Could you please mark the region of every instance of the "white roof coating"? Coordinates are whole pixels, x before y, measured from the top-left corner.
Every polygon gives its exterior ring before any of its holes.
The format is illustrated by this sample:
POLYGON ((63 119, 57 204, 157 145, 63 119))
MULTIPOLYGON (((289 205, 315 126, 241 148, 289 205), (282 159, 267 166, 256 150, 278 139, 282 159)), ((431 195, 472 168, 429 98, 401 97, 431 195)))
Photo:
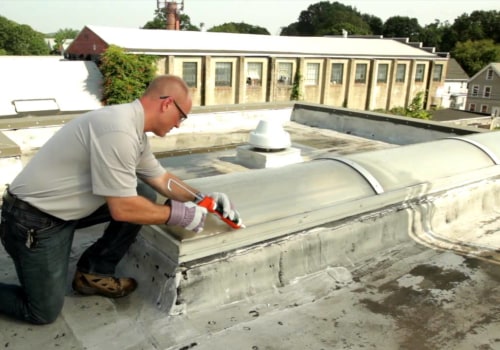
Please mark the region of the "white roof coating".
POLYGON ((59 56, 0 56, 0 116, 14 116, 21 112, 33 111, 34 106, 44 102, 51 101, 51 107, 63 112, 90 110, 100 107, 102 75, 94 62, 82 61, 71 61, 63 59, 59 56))
POLYGON ((108 44, 116 45, 133 52, 142 53, 156 53, 160 52, 181 53, 188 55, 195 55, 201 52, 209 52, 213 54, 221 54, 260 55, 264 54, 283 55, 315 56, 350 57, 407 57, 438 58, 438 56, 421 49, 390 39, 327 37, 299 37, 208 32, 126 28, 90 25, 86 27, 96 34, 108 44))

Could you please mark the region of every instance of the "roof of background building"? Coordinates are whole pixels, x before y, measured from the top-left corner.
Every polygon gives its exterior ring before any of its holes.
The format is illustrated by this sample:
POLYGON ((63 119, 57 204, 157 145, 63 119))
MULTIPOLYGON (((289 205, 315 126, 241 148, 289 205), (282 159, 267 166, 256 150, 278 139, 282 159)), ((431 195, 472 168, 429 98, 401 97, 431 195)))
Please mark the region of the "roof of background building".
POLYGON ((102 75, 94 62, 84 61, 70 61, 57 56, 0 56, 0 75, 2 82, 0 86, 0 116, 13 116, 32 111, 51 111, 51 113, 90 110, 100 107, 102 75))
POLYGON ((255 55, 270 54, 307 56, 368 57, 372 58, 383 57, 404 57, 441 58, 427 51, 390 39, 327 37, 300 37, 245 34, 186 31, 109 27, 90 25, 86 27, 110 45, 116 45, 133 52, 142 53, 174 52, 186 55, 198 55, 208 52, 215 54, 228 54, 255 55))
POLYGON ((469 79, 469 81, 475 80, 478 76, 488 69, 493 69, 497 75, 498 76, 500 77, 500 62, 493 62, 482 68, 482 69, 469 79))
POLYGON ((465 80, 465 81, 469 79, 469 77, 467 74, 459 64, 454 58, 450 58, 448 62, 448 68, 446 76, 446 81, 455 80, 465 80))

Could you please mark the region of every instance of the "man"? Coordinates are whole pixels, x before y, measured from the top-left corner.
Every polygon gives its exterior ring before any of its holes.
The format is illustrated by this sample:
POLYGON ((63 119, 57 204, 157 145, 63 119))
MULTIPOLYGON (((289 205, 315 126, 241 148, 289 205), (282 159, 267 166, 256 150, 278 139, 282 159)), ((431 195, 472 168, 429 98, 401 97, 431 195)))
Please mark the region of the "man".
MULTIPOLYGON (((141 98, 131 103, 105 107, 85 114, 63 126, 36 154, 8 187, 3 196, 1 234, 2 243, 14 262, 21 286, 0 283, 0 313, 35 324, 51 323, 57 318, 63 306, 70 253, 74 230, 103 222, 110 222, 102 237, 87 249, 79 259, 72 286, 75 291, 87 295, 97 294, 109 297, 124 297, 136 289, 137 283, 133 278, 114 278, 115 267, 133 242, 143 224, 158 224, 177 225, 198 233, 203 229, 207 211, 194 203, 193 193, 200 193, 165 170, 152 154, 145 131, 164 137, 173 127, 179 127, 191 109, 192 103, 187 86, 181 78, 164 74, 154 79, 141 98), (156 191, 170 199, 164 204, 156 204, 156 191), (166 186, 171 178, 192 191, 188 192, 180 186, 166 186)), ((226 195, 222 193, 211 193, 226 216, 235 222, 241 219, 226 195)))

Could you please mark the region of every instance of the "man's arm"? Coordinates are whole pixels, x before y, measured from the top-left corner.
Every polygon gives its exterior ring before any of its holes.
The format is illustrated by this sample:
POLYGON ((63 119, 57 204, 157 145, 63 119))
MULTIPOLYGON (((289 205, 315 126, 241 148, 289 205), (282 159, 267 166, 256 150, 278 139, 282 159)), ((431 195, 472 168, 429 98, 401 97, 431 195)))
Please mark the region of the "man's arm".
POLYGON ((176 176, 166 171, 162 176, 154 178, 146 178, 142 180, 152 187, 159 193, 168 198, 171 199, 183 202, 190 201, 195 201, 196 198, 192 195, 200 192, 198 190, 190 186, 184 182, 176 176))
POLYGON ((111 214, 114 220, 142 224, 165 224, 170 217, 171 211, 171 207, 166 205, 159 205, 152 202, 147 198, 140 196, 134 196, 132 197, 106 197, 106 201, 111 214))

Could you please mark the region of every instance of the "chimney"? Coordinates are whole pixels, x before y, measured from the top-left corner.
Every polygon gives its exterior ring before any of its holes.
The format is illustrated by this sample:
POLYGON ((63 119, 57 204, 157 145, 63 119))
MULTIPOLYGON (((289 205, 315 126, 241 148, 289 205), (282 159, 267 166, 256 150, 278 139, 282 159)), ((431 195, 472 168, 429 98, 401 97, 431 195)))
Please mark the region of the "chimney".
POLYGON ((169 30, 180 30, 180 23, 178 11, 176 2, 167 2, 166 11, 166 29, 169 30))

